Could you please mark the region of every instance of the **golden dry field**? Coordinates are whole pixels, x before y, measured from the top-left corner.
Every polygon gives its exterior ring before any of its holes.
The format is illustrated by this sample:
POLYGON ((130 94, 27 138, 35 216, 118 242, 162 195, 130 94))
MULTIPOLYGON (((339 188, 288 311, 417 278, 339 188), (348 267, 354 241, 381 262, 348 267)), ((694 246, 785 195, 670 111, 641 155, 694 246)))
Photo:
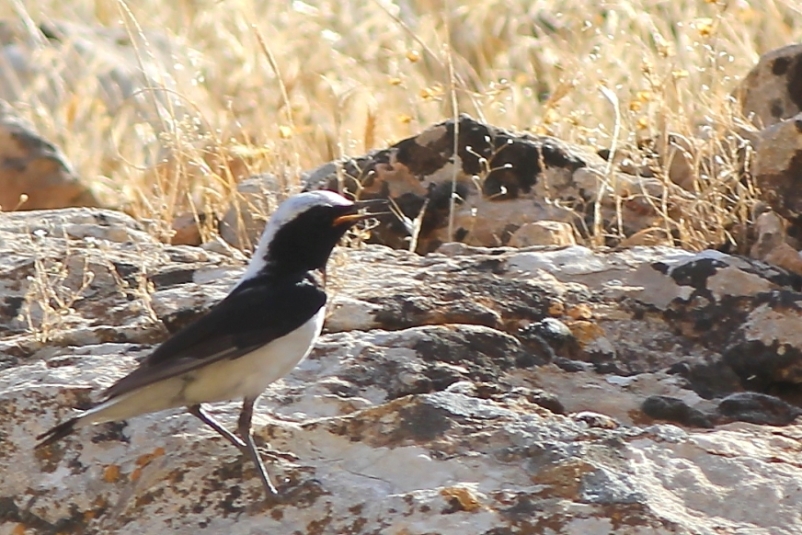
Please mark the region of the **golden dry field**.
MULTIPOLYGON (((99 97, 99 76, 108 64, 92 59, 106 52, 101 42, 91 53, 67 55, 42 46, 39 60, 49 67, 19 90, 15 109, 61 149, 106 205, 119 207, 139 218, 170 223, 176 215, 188 212, 220 213, 228 205, 236 182, 249 174, 267 171, 277 174, 290 189, 298 185, 298 173, 344 155, 358 155, 412 135, 434 123, 464 112, 499 127, 553 135, 567 141, 636 154, 642 142, 675 133, 693 138, 713 153, 721 153, 722 140, 741 122, 731 94, 763 52, 802 40, 802 5, 796 0, 629 0, 598 2, 575 0, 396 0, 335 0, 278 2, 266 0, 136 0, 7 0, 0 4, 0 19, 22 21, 35 38, 42 39, 41 25, 66 24, 114 31, 118 42, 130 52, 131 65, 145 70, 160 89, 142 89, 116 107, 99 97), (164 61, 165 42, 177 52, 164 61), (61 91, 42 90, 56 85, 61 91)), ((721 195, 750 194, 749 187, 717 189, 716 183, 737 180, 735 163, 730 170, 725 162, 699 191, 701 217, 728 217, 719 211, 721 195)))

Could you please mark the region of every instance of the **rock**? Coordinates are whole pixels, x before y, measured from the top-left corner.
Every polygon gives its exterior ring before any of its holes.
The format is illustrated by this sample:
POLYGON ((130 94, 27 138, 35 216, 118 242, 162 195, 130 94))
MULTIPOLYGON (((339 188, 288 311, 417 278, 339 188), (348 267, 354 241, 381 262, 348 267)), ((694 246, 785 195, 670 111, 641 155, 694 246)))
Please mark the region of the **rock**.
MULTIPOLYGON (((788 234, 798 240, 802 235, 802 205, 798 193, 799 189, 798 178, 802 172, 802 93, 802 44, 795 44, 770 51, 762 56, 759 62, 747 76, 736 91, 743 113, 759 129, 751 141, 755 151, 751 173, 760 191, 760 196, 776 214, 790 223, 788 234)), ((769 261, 796 271, 800 270, 799 261, 789 247, 782 244, 780 239, 771 252, 773 258, 769 261)), ((770 252, 764 243, 760 255, 765 259, 770 252)), ((761 226, 765 226, 770 222, 764 221, 761 226)))
POLYGON ((736 373, 745 388, 762 392, 768 392, 786 385, 802 390, 802 353, 798 344, 802 338, 799 332, 790 332, 789 327, 802 319, 802 307, 797 293, 779 290, 765 295, 763 301, 743 316, 745 321, 739 331, 727 341, 722 350, 723 361, 736 373))
MULTIPOLYGON (((282 496, 266 504, 252 465, 220 437, 182 412, 166 412, 86 429, 45 451, 32 451, 35 435, 93 400, 98 390, 130 370, 156 343, 209 308, 231 288, 244 266, 235 256, 193 247, 163 245, 129 217, 111 211, 71 209, 61 211, 0 214, 0 511, 3 532, 82 533, 255 532, 504 534, 521 532, 655 534, 742 532, 790 535, 802 531, 798 432, 791 422, 798 341, 800 277, 757 261, 712 251, 694 253, 660 246, 595 252, 580 246, 556 248, 482 248, 452 243, 425 257, 374 245, 338 251, 329 274, 331 305, 324 334, 309 359, 268 389, 255 416, 255 433, 282 496), (711 429, 696 430, 694 417, 680 424, 655 423, 640 410, 648 398, 686 414, 710 414, 711 429), (705 399, 693 389, 703 389, 720 399, 705 399), (746 374, 763 373, 754 383, 746 374)), ((210 409, 229 428, 237 420, 238 404, 225 402, 210 409)))
POLYGON ((710 418, 701 411, 687 405, 683 400, 667 396, 653 395, 644 400, 642 407, 643 413, 652 418, 673 422, 686 426, 692 427, 713 428, 710 418))
POLYGON ((762 199, 778 214, 798 226, 798 221, 802 215, 802 200, 798 194, 799 189, 798 178, 802 172, 802 121, 802 113, 788 119, 782 120, 761 131, 756 149, 753 171, 756 183, 762 192, 762 199))
POLYGON ((553 221, 536 221, 538 222, 526 223, 512 233, 509 240, 509 245, 513 247, 525 247, 537 245, 556 245, 561 246, 576 245, 572 227, 566 223, 553 221))
POLYGON ((758 216, 754 226, 757 239, 750 251, 751 257, 770 263, 797 274, 802 274, 802 258, 797 250, 787 243, 787 234, 788 222, 771 210, 767 210, 758 216))
POLYGON ((517 337, 531 348, 542 348, 542 352, 549 356, 548 361, 560 358, 571 360, 583 357, 579 342, 569 327, 563 322, 555 318, 548 317, 539 321, 528 324, 518 330, 517 337))
POLYGON ((800 408, 789 404, 773 396, 752 392, 738 392, 725 397, 719 404, 717 409, 719 414, 729 421, 742 421, 757 424, 783 426, 792 423, 802 412, 800 408))
POLYGON ((171 245, 188 245, 199 246, 203 241, 201 233, 201 225, 205 222, 207 218, 206 214, 185 213, 180 215, 174 219, 171 225, 173 234, 170 239, 171 245))
MULTIPOLYGON (((416 251, 427 254, 450 240, 483 247, 508 245, 516 231, 530 224, 545 220, 561 222, 578 229, 592 228, 595 216, 594 203, 600 199, 603 225, 617 225, 616 210, 622 209, 623 233, 627 235, 656 226, 658 215, 651 205, 643 202, 644 192, 658 197, 665 187, 653 177, 636 177, 615 171, 613 179, 607 180, 608 164, 595 152, 585 147, 565 143, 553 137, 514 133, 478 122, 463 114, 458 121, 457 159, 453 155, 455 124, 453 120, 443 122, 383 150, 375 151, 361 157, 332 162, 304 174, 304 186, 309 189, 345 189, 366 198, 392 198, 403 216, 385 216, 373 233, 373 241, 397 248, 408 248, 414 220, 421 221, 416 251), (452 189, 456 198, 452 224, 450 220, 452 189)), ((519 244, 526 241, 521 232, 519 244)))
POLYGON ((732 392, 736 392, 742 389, 741 381, 732 368, 721 360, 714 360, 698 359, 694 361, 680 361, 667 368, 667 373, 677 374, 685 378, 690 388, 703 399, 711 399, 723 397, 732 392))
POLYGON ((802 44, 794 44, 773 50, 761 56, 759 63, 747 74, 735 93, 740 102, 743 115, 748 118, 759 128, 765 128, 792 117, 802 112, 802 44))
POLYGON ((81 183, 66 158, 58 148, 41 137, 32 126, 17 116, 9 104, 0 99, 0 210, 4 211, 45 209, 84 206, 98 206, 98 202, 88 187, 81 183))
MULTIPOLYGON (((177 307, 173 300, 164 309, 159 297, 151 298, 150 292, 164 286, 193 280, 194 265, 225 262, 224 258, 196 249, 164 248, 132 219, 118 212, 82 209, 68 209, 60 211, 34 211, 0 215, 0 240, 4 257, 0 264, 0 273, 7 275, 0 283, 0 333, 9 336, 32 332, 39 343, 63 344, 80 346, 108 342, 151 343, 164 335, 163 327, 156 321, 157 310, 168 325, 175 314, 187 316, 186 295, 179 299, 183 306, 177 307), (169 264, 157 273, 157 265, 169 264), (66 335, 66 340, 55 340, 66 335)), ((207 308, 225 293, 213 293, 203 306, 207 308)))

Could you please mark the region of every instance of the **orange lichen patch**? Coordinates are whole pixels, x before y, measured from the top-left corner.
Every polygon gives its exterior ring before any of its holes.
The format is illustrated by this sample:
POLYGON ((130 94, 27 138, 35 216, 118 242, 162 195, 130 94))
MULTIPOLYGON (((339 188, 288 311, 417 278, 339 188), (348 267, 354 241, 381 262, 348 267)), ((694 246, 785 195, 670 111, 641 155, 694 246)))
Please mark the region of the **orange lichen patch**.
POLYGON ((120 469, 119 465, 113 464, 108 466, 104 469, 103 476, 103 480, 108 483, 114 483, 118 481, 120 474, 120 469))
POLYGON ((20 523, 18 523, 14 528, 12 532, 11 531, 12 535, 25 535, 26 531, 26 528, 24 524, 20 523))
POLYGON ((578 304, 580 305, 573 306, 568 309, 566 313, 571 319, 578 320, 587 320, 591 319, 593 315, 592 311, 588 305, 584 304, 578 304))
POLYGON ((442 489, 440 492, 442 496, 449 500, 453 500, 457 502, 462 510, 469 512, 473 512, 482 508, 482 505, 470 489, 463 487, 448 487, 442 489))
POLYGON ((644 412, 638 406, 638 408, 627 411, 627 415, 630 419, 634 425, 647 425, 652 423, 656 420, 644 414, 644 412))
POLYGON ((142 473, 142 467, 138 467, 133 470, 133 471, 130 476, 130 480, 135 483, 140 478, 142 473))
POLYGON ((571 461, 557 466, 550 467, 538 473, 532 477, 534 483, 545 485, 551 488, 544 493, 550 497, 557 497, 569 499, 575 499, 579 491, 582 478, 585 474, 593 472, 594 470, 593 466, 581 461, 571 461))
POLYGON ((135 461, 137 466, 142 467, 150 463, 155 459, 164 455, 165 451, 163 447, 157 447, 153 452, 141 456, 135 461))
POLYGON ((154 460, 164 455, 165 451, 163 447, 158 447, 150 453, 141 456, 134 462, 137 466, 132 472, 130 476, 130 481, 137 481, 141 477, 143 469, 146 466, 154 460))
POLYGON ((565 322, 578 341, 582 344, 587 344, 597 339, 605 336, 605 332, 598 324, 588 321, 581 320, 579 321, 575 321, 565 322))

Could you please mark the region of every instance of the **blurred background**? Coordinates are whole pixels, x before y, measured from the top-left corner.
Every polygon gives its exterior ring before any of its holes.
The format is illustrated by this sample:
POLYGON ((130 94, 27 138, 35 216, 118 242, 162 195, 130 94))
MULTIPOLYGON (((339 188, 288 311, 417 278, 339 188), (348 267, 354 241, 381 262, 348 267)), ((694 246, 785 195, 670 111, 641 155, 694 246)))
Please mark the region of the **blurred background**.
POLYGON ((58 146, 101 205, 118 208, 140 219, 171 224, 178 215, 222 213, 228 205, 239 181, 255 173, 271 171, 284 189, 298 188, 299 173, 334 159, 388 146, 458 112, 500 127, 552 136, 599 150, 614 147, 636 153, 648 142, 673 133, 712 145, 741 124, 731 94, 764 52, 802 40, 802 6, 795 0, 629 0, 597 2, 578 0, 468 0, 464 2, 428 0, 334 0, 279 2, 264 0, 137 0, 7 0, 0 5, 0 96, 45 139, 58 146))

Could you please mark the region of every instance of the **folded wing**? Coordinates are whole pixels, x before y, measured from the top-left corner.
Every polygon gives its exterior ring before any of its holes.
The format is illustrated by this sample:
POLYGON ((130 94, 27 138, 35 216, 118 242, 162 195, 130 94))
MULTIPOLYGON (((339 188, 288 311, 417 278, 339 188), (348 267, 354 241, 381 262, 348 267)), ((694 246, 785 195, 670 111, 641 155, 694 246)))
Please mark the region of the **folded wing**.
POLYGON ((326 302, 326 296, 311 275, 297 280, 275 281, 267 281, 265 276, 255 277, 244 282, 206 314, 195 322, 183 328, 162 344, 142 362, 138 368, 120 380, 105 391, 105 401, 153 383, 176 376, 224 359, 236 359, 276 339, 288 334, 308 321, 326 302))

